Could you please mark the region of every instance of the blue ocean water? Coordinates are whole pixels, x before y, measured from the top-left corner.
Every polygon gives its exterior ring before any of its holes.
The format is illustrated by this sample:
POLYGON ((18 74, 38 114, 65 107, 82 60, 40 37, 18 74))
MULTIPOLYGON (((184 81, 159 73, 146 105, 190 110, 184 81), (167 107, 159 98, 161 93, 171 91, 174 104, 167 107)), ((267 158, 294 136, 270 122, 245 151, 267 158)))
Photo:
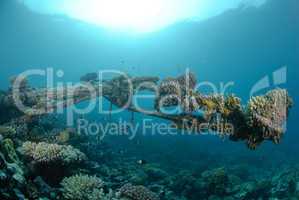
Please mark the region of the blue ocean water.
MULTIPOLYGON (((108 138, 112 151, 124 151, 127 156, 149 163, 159 164, 169 171, 177 169, 193 170, 199 168, 203 170, 211 170, 218 167, 225 167, 230 168, 239 164, 247 168, 257 168, 256 173, 266 172, 271 169, 298 165, 299 141, 297 124, 299 116, 298 104, 299 100, 298 88, 299 82, 299 4, 297 0, 270 0, 262 6, 257 8, 235 9, 201 22, 180 22, 155 32, 138 35, 108 31, 98 27, 71 19, 60 20, 50 15, 35 13, 16 1, 2 0, 0 4, 0 90, 7 90, 9 86, 9 78, 26 70, 35 68, 42 69, 51 68, 64 71, 64 77, 56 80, 65 82, 70 81, 75 82, 79 81, 82 75, 100 70, 118 70, 123 71, 133 76, 157 76, 161 78, 174 77, 184 73, 187 68, 194 73, 200 82, 208 81, 220 87, 221 83, 233 82, 233 86, 228 89, 227 93, 233 93, 240 97, 245 105, 249 99, 251 87, 267 75, 270 81, 270 85, 259 92, 264 93, 271 89, 278 87, 286 88, 293 99, 294 105, 290 111, 287 123, 287 130, 280 144, 276 145, 270 142, 266 142, 253 151, 248 149, 243 142, 234 142, 211 135, 171 136, 151 135, 150 130, 147 135, 137 135, 134 140, 130 140, 126 137, 116 137, 108 138), (272 73, 283 68, 287 70, 285 83, 276 85, 272 73)), ((92 121, 104 123, 121 119, 128 122, 131 117, 131 112, 125 111, 119 114, 112 115, 111 120, 105 115, 95 111, 83 117, 92 121)), ((30 84, 43 87, 44 80, 33 78, 30 84)), ((135 114, 135 123, 142 122, 147 116, 140 114, 135 114)), ((148 107, 151 102, 145 101, 143 105, 148 107)), ((186 199, 198 199, 187 195, 186 199)), ((161 119, 150 118, 159 123, 161 119)), ((105 102, 105 108, 109 107, 109 103, 105 102)))

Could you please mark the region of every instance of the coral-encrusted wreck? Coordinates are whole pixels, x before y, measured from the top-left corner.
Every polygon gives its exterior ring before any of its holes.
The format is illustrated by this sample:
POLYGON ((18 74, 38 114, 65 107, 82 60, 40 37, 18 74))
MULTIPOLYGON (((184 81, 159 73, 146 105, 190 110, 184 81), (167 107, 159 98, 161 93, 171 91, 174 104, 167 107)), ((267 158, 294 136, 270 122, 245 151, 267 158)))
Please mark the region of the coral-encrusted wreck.
POLYGON ((137 112, 171 121, 177 128, 195 130, 195 132, 213 131, 218 135, 222 137, 227 136, 234 141, 246 141, 249 148, 254 149, 265 140, 270 140, 275 143, 279 143, 284 132, 283 127, 287 119, 289 110, 292 105, 292 101, 285 89, 275 89, 262 96, 252 97, 246 105, 241 105, 241 99, 233 95, 214 94, 210 95, 205 95, 195 89, 197 82, 196 77, 191 73, 186 73, 185 75, 160 81, 158 77, 129 77, 125 75, 119 76, 110 80, 100 81, 95 74, 88 74, 82 77, 80 86, 45 89, 31 88, 25 80, 13 79, 11 89, 7 92, 0 92, 0 110, 7 112, 0 114, 6 118, 0 118, 0 123, 4 124, 13 119, 19 119, 26 120, 36 116, 48 114, 62 108, 101 96, 107 99, 113 105, 124 108, 133 112, 137 112), (153 111, 144 111, 135 106, 132 97, 141 90, 148 90, 154 92, 156 95, 153 111), (163 112, 163 108, 172 106, 180 107, 181 113, 169 114, 163 112), (16 104, 16 99, 23 104, 25 109, 20 110, 16 104), (209 128, 205 130, 203 124, 209 124, 209 128), (224 124, 220 131, 219 124, 224 124), (14 96, 17 92, 18 96, 14 96))

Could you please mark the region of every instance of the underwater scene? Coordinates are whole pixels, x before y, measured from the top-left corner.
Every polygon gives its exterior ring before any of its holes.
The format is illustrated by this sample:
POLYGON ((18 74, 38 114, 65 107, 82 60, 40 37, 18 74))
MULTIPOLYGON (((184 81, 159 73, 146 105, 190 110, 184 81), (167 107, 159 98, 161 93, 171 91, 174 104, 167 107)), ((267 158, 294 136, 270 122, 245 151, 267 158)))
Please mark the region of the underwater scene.
POLYGON ((299 0, 119 0, 0 0, 0 200, 299 200, 299 140, 297 123, 299 118, 299 0))

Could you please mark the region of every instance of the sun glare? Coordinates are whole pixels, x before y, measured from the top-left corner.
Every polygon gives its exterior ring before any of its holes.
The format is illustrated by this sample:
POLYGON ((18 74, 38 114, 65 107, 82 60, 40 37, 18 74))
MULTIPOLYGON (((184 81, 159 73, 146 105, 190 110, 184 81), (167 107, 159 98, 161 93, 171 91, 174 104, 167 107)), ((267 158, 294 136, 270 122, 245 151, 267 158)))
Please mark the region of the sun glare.
POLYGON ((215 0, 18 0, 23 2, 32 9, 38 12, 45 13, 62 15, 85 22, 93 24, 110 29, 119 31, 138 32, 151 32, 159 30, 167 26, 183 20, 191 20, 199 21, 221 14, 221 13, 230 9, 236 8, 241 4, 259 6, 266 2, 266 0, 227 0, 223 1, 215 0))
POLYGON ((74 18, 91 23, 114 29, 141 32, 149 32, 157 30, 175 22, 178 16, 184 17, 190 10, 186 11, 183 7, 178 7, 176 2, 181 0, 150 0, 152 1, 144 0, 89 0, 88 2, 81 0, 77 0, 76 3, 70 1, 66 1, 64 6, 67 11, 68 15, 74 18))

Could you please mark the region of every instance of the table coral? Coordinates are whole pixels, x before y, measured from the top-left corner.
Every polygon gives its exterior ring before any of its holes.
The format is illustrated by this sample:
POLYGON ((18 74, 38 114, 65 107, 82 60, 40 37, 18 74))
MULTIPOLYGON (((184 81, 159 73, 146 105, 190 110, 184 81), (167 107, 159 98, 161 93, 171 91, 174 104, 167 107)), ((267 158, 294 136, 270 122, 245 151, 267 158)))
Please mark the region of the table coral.
POLYGON ((280 89, 276 89, 267 93, 266 95, 253 97, 249 102, 247 108, 247 114, 248 122, 247 120, 248 125, 252 131, 249 137, 248 141, 248 145, 253 148, 263 140, 266 139, 272 140, 275 144, 279 143, 284 132, 283 126, 287 119, 289 109, 292 105, 292 101, 289 97, 286 90, 280 89))

